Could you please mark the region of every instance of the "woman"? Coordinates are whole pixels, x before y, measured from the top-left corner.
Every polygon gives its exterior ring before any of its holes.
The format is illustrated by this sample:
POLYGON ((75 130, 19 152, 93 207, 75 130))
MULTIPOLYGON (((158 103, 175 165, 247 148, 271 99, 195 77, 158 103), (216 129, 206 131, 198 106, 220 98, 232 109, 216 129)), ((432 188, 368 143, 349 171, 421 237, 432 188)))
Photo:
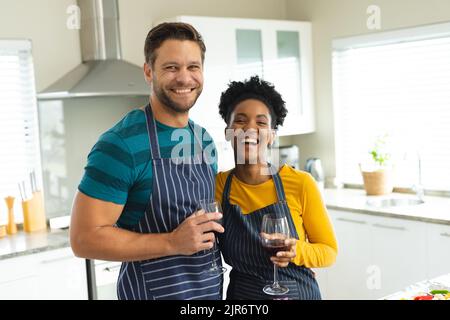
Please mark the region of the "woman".
POLYGON ((320 292, 313 273, 309 268, 329 266, 334 263, 337 252, 337 245, 333 230, 316 183, 308 173, 284 165, 278 171, 266 161, 269 146, 275 141, 275 129, 282 125, 287 112, 284 101, 272 85, 256 77, 243 82, 231 82, 227 90, 222 93, 219 107, 221 116, 227 124, 226 139, 232 142, 235 157, 235 168, 226 172, 220 172, 216 178, 216 199, 222 204, 225 233, 219 235, 220 247, 225 260, 232 268, 226 299, 268 299, 272 298, 295 299, 321 299, 320 292), (288 220, 291 238, 285 241, 289 251, 278 252, 276 256, 271 257, 263 249, 260 238, 262 216, 269 212, 283 212, 288 220), (277 264, 280 284, 290 289, 286 296, 269 296, 262 291, 263 287, 273 280, 273 264, 277 264))

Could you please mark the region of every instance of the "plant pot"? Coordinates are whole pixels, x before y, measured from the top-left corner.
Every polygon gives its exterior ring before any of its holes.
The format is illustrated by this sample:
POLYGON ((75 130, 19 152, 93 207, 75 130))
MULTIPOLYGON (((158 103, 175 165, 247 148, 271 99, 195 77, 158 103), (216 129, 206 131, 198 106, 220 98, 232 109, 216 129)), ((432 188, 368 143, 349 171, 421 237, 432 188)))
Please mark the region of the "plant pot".
POLYGON ((368 171, 361 171, 363 177, 364 185, 367 195, 383 195, 391 193, 393 190, 393 175, 391 170, 387 169, 379 169, 379 170, 367 172, 368 171))

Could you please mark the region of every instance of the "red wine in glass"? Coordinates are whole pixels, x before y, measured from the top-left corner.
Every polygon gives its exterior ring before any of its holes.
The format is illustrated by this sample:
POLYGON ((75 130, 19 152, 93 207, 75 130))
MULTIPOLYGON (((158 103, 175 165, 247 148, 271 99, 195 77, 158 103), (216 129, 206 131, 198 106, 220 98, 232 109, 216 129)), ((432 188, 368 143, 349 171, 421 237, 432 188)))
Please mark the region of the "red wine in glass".
POLYGON ((265 239, 267 240, 263 240, 263 245, 264 249, 268 252, 270 256, 276 256, 279 251, 289 251, 289 246, 285 245, 285 239, 277 239, 269 240, 265 239))

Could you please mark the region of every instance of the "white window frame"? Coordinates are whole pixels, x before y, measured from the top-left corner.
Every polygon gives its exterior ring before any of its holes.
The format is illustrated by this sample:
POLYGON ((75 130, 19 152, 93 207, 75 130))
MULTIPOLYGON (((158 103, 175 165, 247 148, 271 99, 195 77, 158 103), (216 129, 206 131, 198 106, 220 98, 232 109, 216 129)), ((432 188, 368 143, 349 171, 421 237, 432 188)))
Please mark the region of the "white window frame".
MULTIPOLYGON (((30 180, 30 174, 31 170, 35 170, 37 183, 42 191, 42 173, 40 149, 37 104, 35 83, 34 68, 32 53, 32 45, 31 40, 25 39, 0 39, 0 54, 5 54, 11 52, 12 55, 25 56, 26 61, 24 65, 26 68, 19 70, 26 73, 22 74, 26 79, 26 93, 23 99, 24 103, 19 106, 27 110, 19 110, 23 114, 27 114, 27 128, 22 130, 28 134, 28 138, 24 138, 23 144, 33 149, 27 148, 22 162, 26 163, 25 167, 15 171, 17 175, 17 183, 12 183, 10 180, 7 188, 5 183, 0 189, 0 196, 3 198, 7 196, 15 196, 14 207, 14 214, 15 222, 19 223, 23 222, 22 205, 21 195, 19 191, 19 182, 26 181, 27 193, 31 198, 32 194, 30 180)), ((3 203, 0 207, 0 224, 6 224, 8 220, 6 206, 2 198, 3 203)), ((12 146, 1 146, 11 150, 12 146)), ((0 101, 0 109, 2 106, 2 101, 0 101)), ((2 163, 2 159, 0 159, 0 164, 2 163)))

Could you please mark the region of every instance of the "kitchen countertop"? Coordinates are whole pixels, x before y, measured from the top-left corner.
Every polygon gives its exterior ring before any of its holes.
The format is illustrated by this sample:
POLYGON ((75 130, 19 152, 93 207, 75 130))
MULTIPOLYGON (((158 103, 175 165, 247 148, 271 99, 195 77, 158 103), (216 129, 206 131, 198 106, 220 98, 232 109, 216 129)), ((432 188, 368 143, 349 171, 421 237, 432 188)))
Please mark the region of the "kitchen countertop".
POLYGON ((8 235, 0 239, 0 260, 12 258, 41 252, 63 248, 70 246, 68 230, 56 230, 31 233, 26 233, 22 231, 18 231, 15 235, 8 235))
POLYGON ((441 224, 450 225, 450 198, 425 196, 424 203, 418 205, 414 205, 390 207, 381 208, 368 205, 367 201, 382 199, 393 198, 399 199, 401 198, 416 199, 415 195, 410 194, 396 193, 380 196, 367 196, 364 189, 325 189, 322 194, 326 205, 328 209, 334 209, 379 216, 381 216, 441 224))
POLYGON ((392 294, 379 300, 412 300, 415 296, 426 295, 432 290, 445 290, 450 291, 450 274, 446 274, 432 279, 423 281, 413 284, 401 291, 392 294))

